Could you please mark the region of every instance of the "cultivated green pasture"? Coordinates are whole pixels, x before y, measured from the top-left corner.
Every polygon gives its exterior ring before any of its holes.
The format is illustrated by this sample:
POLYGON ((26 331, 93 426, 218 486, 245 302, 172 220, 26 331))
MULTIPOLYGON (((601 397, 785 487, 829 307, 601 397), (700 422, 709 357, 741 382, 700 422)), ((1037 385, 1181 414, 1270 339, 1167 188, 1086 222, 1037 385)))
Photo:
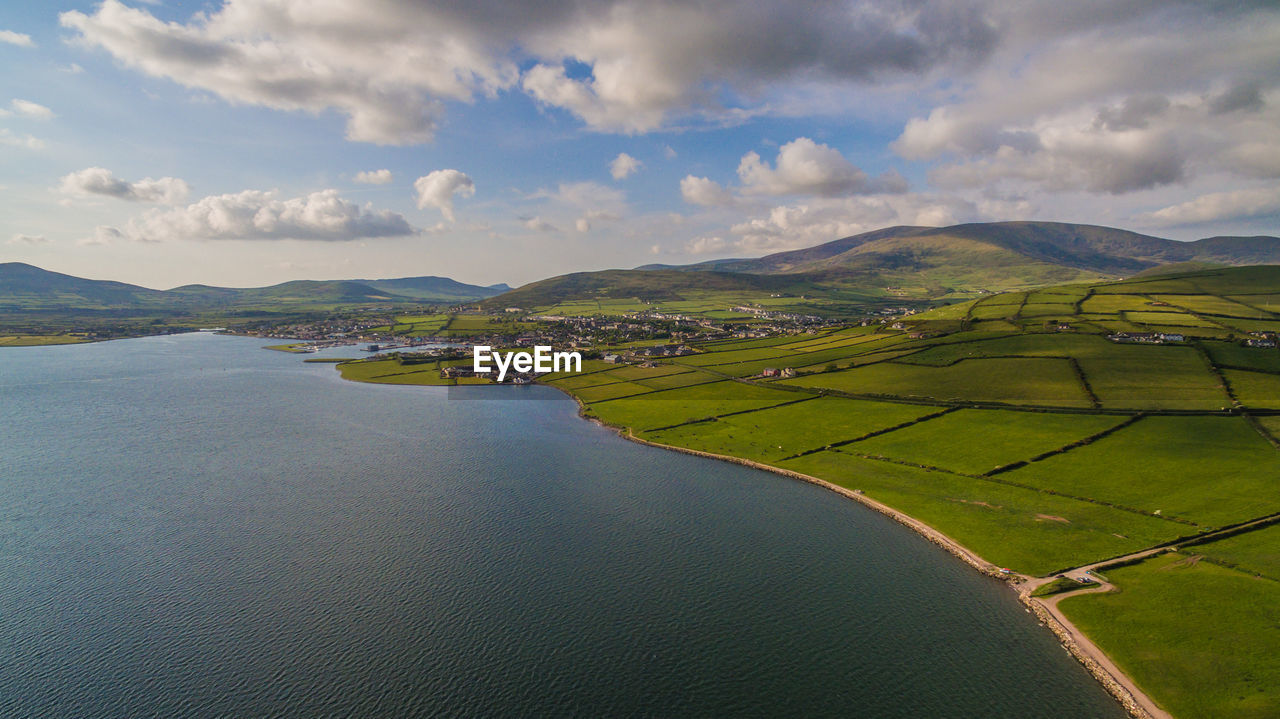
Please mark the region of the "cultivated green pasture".
MULTIPOLYGON (((821 448, 831 443, 851 440, 869 433, 911 421, 937 410, 929 407, 837 398, 814 398, 803 402, 726 417, 712 422, 695 424, 644 434, 646 439, 722 454, 769 462, 803 452, 821 448)), ((796 395, 795 400, 806 396, 796 395)))
POLYGON ((1106 576, 1120 591, 1066 596, 1059 604, 1060 609, 1153 698, 1176 717, 1212 719, 1269 719, 1280 715, 1280 629, 1275 609, 1280 606, 1280 583, 1193 558, 1197 551, 1213 552, 1213 544, 1155 557, 1134 566, 1106 570, 1106 576))
POLYGON ((777 466, 826 479, 838 485, 864 493, 929 524, 990 561, 1029 574, 1042 574, 1083 564, 1098 558, 1119 555, 1180 536, 1184 529, 1176 524, 1074 499, 979 479, 863 458, 837 451, 827 451, 777 463, 777 466))
POLYGON ((1212 542, 1188 547, 1185 551, 1204 555, 1211 560, 1247 573, 1266 577, 1280 582, 1280 524, 1273 524, 1265 527, 1212 542))
POLYGON ((1151 346, 1129 345, 1116 345, 1115 349, 1103 356, 1083 357, 1078 361, 1087 380, 1104 408, 1155 409, 1159 408, 1213 410, 1231 406, 1230 399, 1220 381, 1210 371, 1208 365, 1193 347, 1168 345, 1151 346))
POLYGON ((1222 526, 1280 511, 1280 454, 1240 417, 1185 417, 1150 416, 1095 442, 1000 475, 1004 479, 1047 490, 1108 502, 1191 522, 1202 527, 1222 526))
POLYGON ((58 345, 80 343, 88 341, 85 337, 77 335, 2 335, 0 339, 0 346, 7 346, 12 347, 25 346, 58 345))
POLYGON ((1209 295, 1154 295, 1153 299, 1200 314, 1251 319, 1277 319, 1276 315, 1230 299, 1209 295))
POLYGON ((1237 398, 1243 405, 1253 408, 1280 409, 1280 374, 1226 369, 1223 373, 1237 398))
POLYGON ((1259 348, 1245 347, 1238 343, 1231 343, 1215 341, 1206 341, 1202 344, 1218 367, 1232 367, 1259 371, 1280 373, 1280 350, 1273 348, 1259 348))
POLYGON ((1154 311, 1127 311, 1122 314, 1125 319, 1136 324, 1142 324, 1150 326, 1159 326, 1189 328, 1206 328, 1223 327, 1219 323, 1184 312, 1154 311))
MULTIPOLYGON (((340 363, 336 367, 344 379, 381 384, 402 384, 447 386, 457 384, 453 379, 440 378, 440 370, 434 363, 414 365, 400 365, 395 359, 370 361, 364 360, 340 363)), ((455 362, 442 365, 458 364, 455 362)))
POLYGON ((743 410, 756 409, 799 399, 804 396, 796 393, 739 384, 730 380, 662 391, 654 391, 642 397, 593 402, 588 409, 588 414, 611 424, 642 431, 743 410))
POLYGON ((846 446, 844 451, 883 456, 970 474, 982 474, 1001 466, 1027 460, 1037 455, 1055 450, 1119 424, 1124 419, 1111 416, 1038 413, 997 410, 960 410, 900 430, 846 446))
POLYGON ((1064 319, 1069 318, 1075 314, 1075 304, 1055 303, 1029 303, 1024 305, 1017 315, 1022 318, 1051 318, 1064 319))
POLYGON ((1080 312, 1086 314, 1117 314, 1124 311, 1135 311, 1152 309, 1150 299, 1139 295, 1115 294, 1095 294, 1090 296, 1081 303, 1080 312))
POLYGON ((857 368, 796 378, 782 382, 799 386, 830 389, 861 395, 893 395, 941 400, 965 400, 1068 407, 1088 407, 1092 404, 1067 360, 1047 358, 969 359, 947 367, 927 367, 896 362, 885 362, 857 368))

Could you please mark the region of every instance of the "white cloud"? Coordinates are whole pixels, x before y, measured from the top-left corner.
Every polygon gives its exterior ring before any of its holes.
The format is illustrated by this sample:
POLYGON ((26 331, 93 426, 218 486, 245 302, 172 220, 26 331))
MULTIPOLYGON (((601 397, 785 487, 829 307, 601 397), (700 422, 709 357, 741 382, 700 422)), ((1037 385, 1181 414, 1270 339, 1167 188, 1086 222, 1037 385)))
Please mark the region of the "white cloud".
POLYGON ((684 248, 686 253, 694 255, 709 254, 721 252, 730 247, 731 243, 720 236, 705 236, 695 238, 687 242, 684 248))
POLYGON ((71 195, 102 195, 130 201, 175 205, 185 201, 189 193, 189 188, 186 182, 178 178, 164 177, 159 179, 145 178, 136 182, 131 182, 115 177, 111 171, 100 167, 91 167, 67 175, 62 178, 60 188, 63 193, 71 195))
POLYGON ((0 43, 10 44, 21 47, 35 47, 35 43, 29 35, 8 30, 0 30, 0 43))
POLYGON ((944 103, 910 120, 892 147, 904 158, 936 164, 930 180, 946 188, 984 190, 1008 186, 1058 193, 1079 191, 1115 195, 1180 185, 1210 173, 1239 178, 1280 178, 1280 122, 1275 68, 1280 61, 1280 16, 1264 3, 1234 3, 1207 14, 1197 2, 1118 2, 1105 7, 1082 3, 1009 3, 994 7, 1005 37, 997 52, 944 103))
POLYGON ((622 180, 638 171, 642 167, 643 163, 628 154, 624 152, 618 154, 616 158, 610 163, 610 173, 614 180, 622 180))
POLYGON ((541 189, 529 197, 547 202, 545 210, 554 220, 573 225, 578 232, 587 233, 595 224, 619 221, 629 213, 625 193, 620 190, 593 182, 560 183, 554 192, 541 189), (567 219, 576 215, 576 219, 567 219))
POLYGON ((331 3, 320 7, 302 0, 275 2, 255 0, 225 4, 212 13, 197 13, 188 24, 161 21, 146 11, 125 6, 117 0, 106 0, 90 15, 73 10, 60 14, 61 25, 76 32, 81 44, 103 48, 125 64, 151 76, 168 78, 189 87, 208 91, 230 102, 314 113, 334 109, 347 116, 348 139, 381 144, 413 144, 431 139, 445 100, 467 100, 511 86, 517 80, 517 68, 510 60, 493 54, 481 18, 457 18, 455 12, 414 3, 381 2, 376 11, 364 4, 331 3))
POLYGON ((528 229, 537 232, 558 232, 559 228, 539 216, 535 216, 524 221, 524 226, 528 229))
POLYGON ((35 245, 46 244, 48 241, 46 237, 41 235, 13 234, 7 244, 16 245, 22 244, 31 245, 35 245))
POLYGON ((125 235, 121 230, 108 226, 97 226, 92 235, 78 240, 76 244, 80 246, 105 246, 110 245, 119 240, 127 239, 125 235))
POLYGON ((674 159, 678 156, 676 150, 669 145, 665 145, 663 150, 665 158, 669 160, 674 159))
POLYGON ((1211 193, 1140 216, 1140 218, 1158 226, 1192 225, 1227 220, 1253 219, 1263 217, 1274 217, 1280 219, 1280 187, 1271 187, 1211 193))
POLYGON ((34 150, 38 150, 45 147, 45 143, 41 140, 29 134, 23 136, 19 136, 14 134, 6 128, 0 128, 0 145, 3 145, 34 150))
POLYGON ((80 74, 84 72, 83 67, 76 63, 71 63, 67 65, 59 68, 59 70, 68 74, 80 74))
POLYGON ((95 239, 113 240, 126 237, 134 241, 155 242, 188 239, 295 240, 344 241, 415 234, 416 230, 399 214, 385 210, 376 210, 344 200, 336 189, 326 189, 295 198, 280 199, 277 192, 248 190, 237 193, 206 197, 189 206, 167 210, 153 210, 129 221, 124 229, 101 228, 95 239))
POLYGON ((0 109, 0 117, 9 116, 17 116, 40 120, 52 119, 55 115, 48 107, 29 101, 21 99, 12 99, 8 110, 0 109))
POLYGON ((827 197, 854 194, 870 194, 886 192, 906 192, 906 182, 901 176, 892 173, 873 180, 847 160, 839 151, 805 137, 800 137, 779 147, 775 168, 764 162, 756 152, 749 152, 742 158, 738 168, 743 193, 775 196, 790 195, 809 195, 827 197))
POLYGON ((689 175, 681 180, 680 185, 682 197, 687 203, 704 206, 718 206, 729 205, 734 202, 733 196, 718 183, 705 177, 697 177, 689 175))
POLYGON ((518 86, 545 106, 566 109, 595 129, 641 132, 661 127, 671 116, 739 117, 767 106, 769 93, 795 83, 852 83, 886 76, 919 75, 952 60, 983 57, 995 43, 997 33, 980 6, 959 6, 939 0, 888 0, 850 5, 844 0, 820 0, 799 4, 781 0, 703 4, 666 0, 553 0, 537 4, 485 1, 466 3, 424 3, 411 0, 316 4, 307 0, 239 0, 193 16, 185 23, 161 21, 148 11, 105 0, 93 12, 62 12, 59 20, 84 45, 102 48, 131 68, 214 94, 230 102, 317 113, 333 109, 346 116, 349 139, 387 144, 410 144, 430 140, 446 102, 467 101, 518 86))
POLYGON ((719 4, 650 1, 583 3, 576 14, 529 37, 524 44, 545 61, 525 72, 523 89, 544 104, 570 111, 595 129, 641 132, 661 127, 669 115, 697 111, 728 118, 760 108, 768 91, 794 83, 817 81, 845 83, 883 76, 921 73, 948 60, 983 56, 995 41, 995 30, 982 16, 981 8, 934 2, 849 3, 836 0, 795 3, 773 0, 719 4), (564 60, 572 60, 587 66, 591 72, 571 77, 564 60))
POLYGON ((455 222, 453 204, 455 195, 464 198, 473 196, 475 192, 474 183, 469 176, 455 169, 445 169, 434 171, 417 179, 414 183, 418 208, 437 207, 447 221, 455 222))
POLYGON ((704 206, 727 206, 739 204, 751 196, 794 196, 827 197, 900 193, 907 192, 907 182, 893 170, 873 179, 846 159, 838 150, 804 137, 800 137, 781 146, 772 166, 752 150, 742 157, 737 170, 741 183, 731 190, 708 178, 688 175, 680 182, 681 195, 687 203, 704 206))
POLYGON ((708 253, 728 251, 755 253, 808 247, 844 237, 892 225, 946 226, 964 222, 1004 218, 985 216, 980 207, 957 197, 921 194, 898 194, 836 198, 817 198, 796 204, 776 206, 763 213, 735 225, 730 230, 731 239, 715 236, 695 240, 685 248, 692 253, 708 253))
POLYGON ((354 181, 358 183, 366 184, 381 185, 390 183, 393 179, 393 173, 388 169, 382 169, 374 171, 364 171, 360 172, 355 176, 354 181))

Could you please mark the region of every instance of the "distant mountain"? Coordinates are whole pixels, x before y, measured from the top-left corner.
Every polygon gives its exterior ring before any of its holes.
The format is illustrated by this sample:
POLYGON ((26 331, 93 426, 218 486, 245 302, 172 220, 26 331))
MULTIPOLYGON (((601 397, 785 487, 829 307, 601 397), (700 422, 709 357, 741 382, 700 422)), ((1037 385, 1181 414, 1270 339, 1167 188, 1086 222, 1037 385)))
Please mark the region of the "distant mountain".
POLYGON ((554 277, 528 284, 484 301, 481 306, 491 309, 510 307, 530 308, 554 305, 568 300, 637 299, 647 301, 666 301, 684 299, 707 291, 740 292, 752 294, 769 293, 801 294, 819 289, 804 277, 758 275, 709 271, 696 274, 674 270, 606 270, 595 272, 581 272, 554 277))
POLYGON ((76 311, 129 311, 175 313, 249 308, 270 310, 357 304, 410 304, 425 303, 456 304, 486 298, 510 289, 505 285, 486 287, 464 284, 445 277, 423 277, 377 280, 293 281, 262 288, 227 288, 202 285, 187 285, 167 290, 156 290, 118 282, 86 279, 49 271, 24 263, 0 263, 0 313, 76 311))
POLYGON ((567 275, 528 285, 489 301, 491 305, 538 306, 537 298, 559 301, 583 296, 640 297, 659 295, 693 297, 704 287, 708 275, 717 275, 716 285, 765 288, 760 277, 786 280, 776 287, 804 288, 804 293, 827 296, 857 294, 936 298, 958 291, 991 290, 1124 278, 1172 264, 1181 268, 1280 263, 1280 237, 1214 237, 1191 242, 1181 242, 1108 227, 1050 222, 969 223, 950 227, 895 226, 840 239, 817 246, 749 259, 723 259, 682 266, 646 265, 629 272, 652 274, 653 280, 623 275, 617 270, 567 275), (681 281, 679 274, 695 275, 681 281))
POLYGON ((127 307, 163 307, 168 297, 165 292, 119 282, 84 279, 60 273, 48 271, 25 263, 0 263, 0 310, 73 308, 80 309, 109 309, 127 307))
POLYGON ((501 294, 511 289, 508 285, 502 284, 487 286, 480 286, 461 283, 446 277, 425 276, 408 278, 369 280, 353 280, 376 289, 404 296, 431 301, 442 301, 465 302, 501 294))
POLYGON ((1005 222, 1001 223, 973 223, 941 228, 898 226, 847 237, 810 248, 781 252, 755 259, 714 260, 677 268, 688 271, 714 271, 762 274, 829 272, 845 268, 863 271, 908 266, 925 269, 978 259, 1001 260, 1005 264, 1043 263, 1106 275, 1125 276, 1167 263, 1200 262, 1235 265, 1280 263, 1280 238, 1264 236, 1252 237, 1214 237, 1191 242, 1180 242, 1102 226, 1048 222, 1005 222), (1009 262, 1015 255, 1021 260, 1009 262))

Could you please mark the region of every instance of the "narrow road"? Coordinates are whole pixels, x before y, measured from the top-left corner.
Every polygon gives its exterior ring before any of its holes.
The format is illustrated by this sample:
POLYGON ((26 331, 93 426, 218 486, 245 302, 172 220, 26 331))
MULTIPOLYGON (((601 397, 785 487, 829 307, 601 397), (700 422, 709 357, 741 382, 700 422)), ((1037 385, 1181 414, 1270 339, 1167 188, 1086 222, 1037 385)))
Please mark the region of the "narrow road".
POLYGON ((1016 587, 1024 599, 1041 607, 1057 622, 1083 653, 1097 663, 1118 684, 1131 694, 1135 702, 1154 719, 1173 719, 1172 715, 1160 707, 1147 695, 1091 640, 1070 621, 1059 609, 1058 604, 1066 596, 1110 592, 1116 587, 1097 572, 1104 568, 1148 558, 1167 551, 1174 551, 1183 547, 1209 541, 1220 535, 1240 533, 1280 521, 1280 515, 1273 514, 1210 532, 1172 544, 1150 548, 1119 557, 1104 560, 1045 577, 1027 577, 1016 587), (1081 582, 1081 588, 1043 597, 1030 596, 1037 589, 1061 576, 1081 582))

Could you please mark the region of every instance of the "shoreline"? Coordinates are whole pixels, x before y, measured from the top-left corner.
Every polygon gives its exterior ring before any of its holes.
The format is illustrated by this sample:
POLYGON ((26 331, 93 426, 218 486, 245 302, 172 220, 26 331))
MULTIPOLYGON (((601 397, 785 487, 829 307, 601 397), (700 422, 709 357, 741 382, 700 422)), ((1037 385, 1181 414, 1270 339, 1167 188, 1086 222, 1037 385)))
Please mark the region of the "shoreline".
MULTIPOLYGON (((1030 596, 1030 591, 1020 590, 1034 577, 1017 573, 1003 573, 1001 568, 937 529, 901 511, 857 491, 840 486, 821 478, 743 458, 655 442, 634 436, 628 428, 618 427, 586 414, 587 404, 575 395, 559 387, 539 382, 538 384, 558 391, 575 401, 577 418, 591 422, 629 441, 652 447, 746 466, 817 486, 845 497, 890 518, 946 551, 983 575, 999 580, 1014 591, 1020 603, 1053 633, 1063 647, 1133 719, 1173 719, 1170 715, 1139 689, 1133 679, 1121 671, 1101 649, 1079 630, 1073 631, 1065 617, 1059 619, 1055 601, 1051 604, 1043 599, 1030 596)), ((1056 595, 1057 600, 1065 595, 1056 595)))
POLYGON ((1162 709, 1110 660, 1102 650, 1066 620, 1064 615, 1060 620, 1056 603, 1066 595, 1054 595, 1052 603, 1020 590, 1020 586, 1032 578, 1027 575, 1002 573, 999 567, 935 528, 884 503, 821 478, 739 457, 654 442, 634 436, 629 429, 609 424, 585 413, 587 406, 580 398, 558 387, 542 384, 564 393, 576 402, 578 417, 615 433, 624 439, 643 445, 727 462, 765 471, 820 487, 857 502, 902 524, 927 540, 942 548, 981 574, 1001 581, 1014 590, 1020 603, 1036 616, 1040 623, 1048 628, 1067 652, 1110 694, 1133 719, 1172 719, 1171 715, 1162 709))

